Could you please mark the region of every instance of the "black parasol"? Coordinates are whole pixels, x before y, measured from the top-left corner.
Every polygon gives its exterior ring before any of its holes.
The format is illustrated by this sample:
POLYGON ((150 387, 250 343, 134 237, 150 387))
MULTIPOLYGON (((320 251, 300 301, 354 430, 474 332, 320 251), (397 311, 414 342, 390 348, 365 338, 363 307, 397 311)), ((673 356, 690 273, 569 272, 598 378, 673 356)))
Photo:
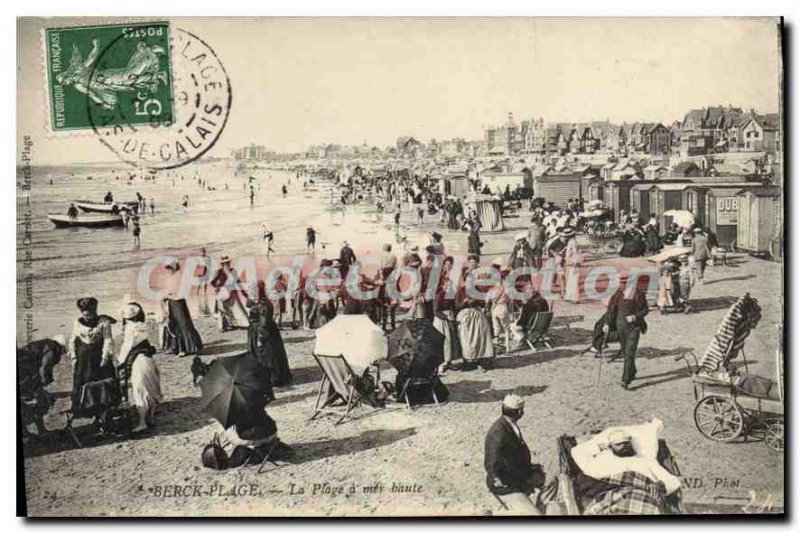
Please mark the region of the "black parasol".
POLYGON ((429 378, 438 366, 442 364, 444 360, 443 352, 445 339, 444 335, 434 328, 431 321, 423 319, 406 320, 388 336, 388 362, 401 373, 413 377, 429 378))
POLYGON ((244 426, 259 419, 260 412, 273 398, 269 376, 255 358, 246 353, 239 355, 217 359, 211 365, 209 370, 200 383, 202 394, 202 409, 220 422, 225 429, 235 425, 244 426))

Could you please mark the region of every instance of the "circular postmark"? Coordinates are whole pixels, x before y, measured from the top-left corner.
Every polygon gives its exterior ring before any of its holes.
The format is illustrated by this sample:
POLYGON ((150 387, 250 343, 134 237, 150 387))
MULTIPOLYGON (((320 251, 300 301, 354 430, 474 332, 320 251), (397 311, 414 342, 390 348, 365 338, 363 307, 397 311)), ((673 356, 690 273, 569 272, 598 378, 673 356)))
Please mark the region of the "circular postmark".
POLYGON ((148 26, 140 26, 115 38, 98 55, 89 78, 90 97, 86 99, 89 121, 99 140, 123 161, 137 167, 164 170, 180 167, 198 159, 215 145, 226 125, 232 101, 230 81, 224 66, 212 48, 198 36, 178 28, 168 28, 167 46, 160 46, 148 26))

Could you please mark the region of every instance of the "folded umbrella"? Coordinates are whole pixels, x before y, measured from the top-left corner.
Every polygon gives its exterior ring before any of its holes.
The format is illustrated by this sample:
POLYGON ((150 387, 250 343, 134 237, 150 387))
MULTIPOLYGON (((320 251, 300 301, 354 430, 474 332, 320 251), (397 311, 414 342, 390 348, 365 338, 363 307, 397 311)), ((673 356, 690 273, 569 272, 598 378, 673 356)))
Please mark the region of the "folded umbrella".
POLYGON ((342 355, 356 374, 361 375, 371 364, 386 358, 387 348, 387 342, 382 330, 365 315, 338 315, 330 322, 316 330, 315 353, 322 355, 342 355))
POLYGON ((218 421, 226 429, 234 425, 238 425, 244 427, 259 420, 262 410, 273 398, 269 377, 263 366, 253 357, 247 353, 234 356, 216 359, 211 365, 209 370, 200 383, 202 394, 201 408, 218 421))

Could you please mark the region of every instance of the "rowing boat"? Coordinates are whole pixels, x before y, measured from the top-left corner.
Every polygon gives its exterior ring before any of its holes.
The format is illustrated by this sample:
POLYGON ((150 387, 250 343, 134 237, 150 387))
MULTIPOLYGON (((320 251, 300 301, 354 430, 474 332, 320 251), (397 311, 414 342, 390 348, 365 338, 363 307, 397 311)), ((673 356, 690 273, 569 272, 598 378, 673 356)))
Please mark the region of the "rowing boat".
POLYGON ((88 214, 80 214, 74 217, 71 217, 65 214, 52 214, 48 215, 49 220, 54 223, 56 227, 60 228, 69 227, 85 227, 94 228, 120 226, 124 226, 123 218, 119 215, 96 213, 90 213, 88 214))
POLYGON ((75 206, 85 212, 108 213, 112 213, 113 207, 115 204, 118 209, 124 209, 126 208, 131 209, 135 206, 139 206, 137 201, 118 202, 111 202, 107 203, 103 202, 81 201, 76 200, 72 202, 75 206))

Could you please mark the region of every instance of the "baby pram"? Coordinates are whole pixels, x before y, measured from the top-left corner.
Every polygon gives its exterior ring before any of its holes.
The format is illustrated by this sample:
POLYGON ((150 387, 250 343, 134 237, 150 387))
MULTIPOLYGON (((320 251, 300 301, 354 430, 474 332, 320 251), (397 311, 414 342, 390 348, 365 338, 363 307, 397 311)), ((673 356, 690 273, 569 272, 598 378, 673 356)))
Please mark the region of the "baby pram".
MULTIPOLYGON (((766 446, 775 451, 783 451, 785 427, 782 382, 782 354, 779 349, 777 356, 777 381, 773 381, 758 376, 731 374, 705 374, 693 353, 697 367, 694 371, 693 380, 695 401, 694 416, 695 425, 702 435, 712 440, 720 442, 731 442, 742 436, 746 439, 753 434, 763 435, 763 440, 766 446)), ((675 359, 683 358, 692 371, 691 365, 684 354, 675 359)))
MULTIPOLYGON (((617 491, 621 496, 613 510, 613 514, 680 514, 684 513, 681 488, 667 496, 653 485, 648 487, 649 491, 637 494, 634 488, 624 487, 615 488, 602 481, 590 477, 583 473, 573 459, 571 453, 572 448, 578 443, 574 436, 563 435, 557 439, 559 458, 558 491, 558 499, 567 515, 582 516, 587 509, 596 508, 598 502, 611 490, 617 491), (627 495, 621 493, 627 491, 627 495)), ((660 464, 673 475, 680 477, 680 470, 664 439, 659 439, 657 459, 660 464)))
POLYGON ((775 451, 782 451, 784 447, 783 354, 780 344, 776 353, 776 381, 747 374, 747 364, 744 352, 744 341, 760 318, 760 311, 755 300, 746 295, 733 305, 701 360, 691 353, 695 365, 694 369, 686 355, 677 356, 676 360, 684 359, 693 377, 693 390, 696 403, 694 410, 694 420, 698 431, 707 438, 720 442, 731 442, 743 436, 745 440, 752 435, 760 433, 766 446, 775 451), (732 364, 732 360, 740 354, 743 358, 745 373, 740 373, 732 364))

